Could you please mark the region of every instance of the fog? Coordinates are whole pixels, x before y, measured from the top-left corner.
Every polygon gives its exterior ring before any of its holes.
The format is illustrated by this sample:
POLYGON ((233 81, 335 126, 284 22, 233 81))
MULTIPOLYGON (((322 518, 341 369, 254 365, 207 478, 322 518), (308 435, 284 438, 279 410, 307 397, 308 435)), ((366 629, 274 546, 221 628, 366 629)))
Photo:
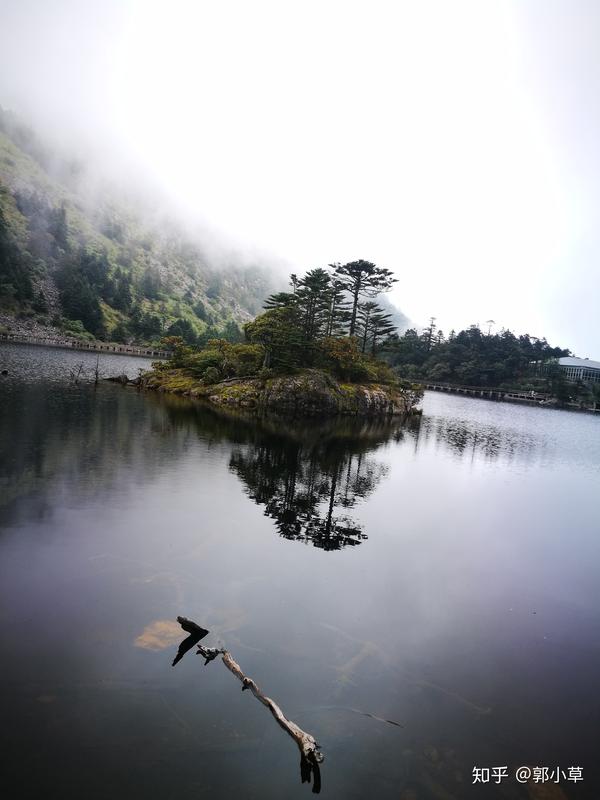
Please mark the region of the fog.
POLYGON ((391 299, 420 325, 432 314, 443 331, 486 322, 547 338, 584 356, 600 359, 596 306, 600 283, 597 215, 600 187, 599 51, 599 5, 582 0, 411 2, 227 2, 127 0, 0 0, 0 105, 18 113, 61 146, 89 158, 103 175, 140 175, 188 225, 197 225, 233 249, 298 270, 362 257, 394 270, 399 280, 391 299))

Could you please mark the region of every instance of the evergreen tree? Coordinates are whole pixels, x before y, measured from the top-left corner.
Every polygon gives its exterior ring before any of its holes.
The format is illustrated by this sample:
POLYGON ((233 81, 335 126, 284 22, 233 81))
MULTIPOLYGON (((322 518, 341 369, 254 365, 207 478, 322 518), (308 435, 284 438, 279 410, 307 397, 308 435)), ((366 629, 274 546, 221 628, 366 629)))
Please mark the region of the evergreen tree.
POLYGON ((200 300, 195 305, 193 309, 195 314, 200 320, 205 321, 207 320, 207 314, 205 306, 200 300))
POLYGON ((388 361, 397 367, 400 374, 416 378, 445 381, 458 384, 487 387, 514 386, 531 380, 543 362, 569 354, 568 350, 552 347, 545 340, 527 335, 516 336, 509 330, 483 334, 476 324, 456 333, 453 329, 447 339, 430 325, 420 337, 414 329, 407 330, 403 336, 395 339, 392 348, 386 348, 388 361))
POLYGON ((368 348, 373 356, 376 352, 377 346, 380 341, 388 337, 395 332, 396 327, 392 320, 392 315, 386 312, 376 303, 371 300, 359 305, 357 313, 357 331, 361 345, 361 352, 365 353, 368 348))
POLYGON ((111 334, 111 339, 116 342, 121 343, 127 343, 130 335, 126 324, 121 321, 116 325, 111 334))
POLYGON ((156 268, 148 268, 143 275, 140 282, 140 291, 143 296, 151 300, 159 299, 158 298, 162 288, 162 283, 160 275, 156 268))
POLYGON ((370 335, 369 335, 371 355, 375 355, 377 351, 379 344, 390 337, 396 330, 391 314, 385 312, 380 308, 371 315, 370 322, 370 335))
POLYGON ((292 368, 301 363, 302 341, 302 324, 296 308, 288 306, 270 309, 244 326, 244 330, 248 340, 253 343, 260 344, 264 347, 265 355, 263 364, 264 368, 292 368))
POLYGON ((30 274, 29 266, 19 250, 11 235, 8 224, 1 208, 0 209, 0 295, 23 303, 33 297, 33 289, 30 274))
POLYGON ((72 320, 79 320, 88 331, 98 338, 103 338, 105 333, 103 317, 97 293, 90 283, 88 276, 79 269, 76 264, 69 264, 58 274, 58 283, 62 307, 67 317, 72 320))
POLYGON ((129 280, 124 275, 117 281, 112 303, 112 305, 117 309, 126 312, 131 308, 132 302, 132 295, 129 280))
POLYGON ((79 267, 89 284, 96 289, 98 294, 102 294, 106 289, 109 284, 109 274, 110 266, 107 255, 105 251, 98 252, 87 249, 81 249, 79 256, 79 267))
POLYGON ((223 340, 232 343, 239 343, 244 341, 244 333, 234 321, 230 320, 226 324, 223 329, 221 336, 223 340))
POLYGON ((341 335, 346 331, 350 321, 351 315, 346 297, 343 283, 336 279, 332 279, 326 296, 328 303, 327 322, 325 334, 328 337, 341 335))
POLYGON ((66 209, 64 202, 60 207, 50 210, 48 214, 48 229, 54 240, 55 252, 61 250, 65 252, 69 250, 68 229, 66 209))
POLYGON ((362 297, 375 297, 381 293, 389 291, 397 280, 391 271, 385 268, 377 267, 374 263, 363 260, 357 260, 343 265, 338 263, 329 265, 334 271, 336 278, 351 297, 351 306, 349 328, 349 336, 355 335, 357 322, 358 305, 362 297))
POLYGON ((183 318, 179 318, 168 327, 166 334, 168 336, 180 336, 186 343, 191 345, 196 343, 197 339, 196 331, 188 320, 183 318))
POLYGON ((299 281, 294 295, 300 314, 303 339, 306 344, 311 345, 316 339, 325 334, 328 318, 330 304, 328 296, 331 288, 331 282, 330 275, 323 269, 317 268, 308 271, 304 277, 299 281))
POLYGON ((300 280, 293 274, 291 281, 293 292, 281 292, 272 294, 265 303, 265 309, 295 309, 299 322, 301 339, 306 348, 305 354, 307 362, 311 360, 313 344, 320 338, 341 333, 349 317, 348 309, 344 299, 344 289, 339 281, 332 281, 330 274, 322 268, 316 268, 308 271, 300 280))

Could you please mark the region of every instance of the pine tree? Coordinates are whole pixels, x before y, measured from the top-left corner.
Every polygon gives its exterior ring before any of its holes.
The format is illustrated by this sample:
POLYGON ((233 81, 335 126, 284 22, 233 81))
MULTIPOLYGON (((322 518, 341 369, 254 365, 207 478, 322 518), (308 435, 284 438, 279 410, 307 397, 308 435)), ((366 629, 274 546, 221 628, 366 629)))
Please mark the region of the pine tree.
POLYGON ((327 320, 325 335, 328 337, 342 335, 347 330, 351 315, 343 284, 340 280, 332 279, 327 294, 328 305, 327 320))
POLYGON ((393 277, 393 273, 385 268, 377 267, 374 263, 363 260, 358 260, 342 265, 338 263, 328 265, 334 270, 336 278, 351 296, 351 313, 349 325, 349 335, 354 336, 356 332, 358 305, 362 297, 375 297, 381 293, 389 291, 397 280, 393 277))
POLYGON ((64 203, 59 207, 51 209, 48 215, 48 229, 54 240, 54 249, 56 255, 58 250, 69 251, 68 228, 66 210, 64 203))
POLYGON ((357 313, 357 332, 359 336, 361 344, 361 352, 365 354, 368 339, 371 329, 371 316, 380 308, 376 302, 368 301, 359 305, 357 313))
POLYGON ((30 271, 27 265, 11 235, 8 224, 1 208, 0 209, 0 295, 22 302, 33 298, 33 289, 30 276, 30 271))
POLYGON ((379 343, 389 337, 396 331, 396 327, 393 321, 391 314, 380 309, 371 315, 370 324, 370 332, 371 354, 375 356, 379 343))
POLYGON ((375 354, 378 342, 383 339, 388 337, 396 331, 396 327, 392 319, 392 314, 385 312, 376 302, 370 301, 359 305, 357 313, 357 332, 359 333, 361 345, 361 351, 365 353, 369 344, 371 353, 375 354))

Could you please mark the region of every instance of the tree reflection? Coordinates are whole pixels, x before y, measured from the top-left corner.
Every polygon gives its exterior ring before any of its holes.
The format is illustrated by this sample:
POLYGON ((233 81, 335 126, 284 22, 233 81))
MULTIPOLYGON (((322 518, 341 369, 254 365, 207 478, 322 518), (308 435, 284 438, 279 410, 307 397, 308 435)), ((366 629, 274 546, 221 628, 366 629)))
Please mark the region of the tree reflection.
POLYGON ((323 421, 282 419, 272 415, 262 417, 229 410, 217 410, 213 407, 198 403, 194 405, 172 395, 154 399, 165 406, 173 427, 189 427, 193 421, 201 438, 211 447, 220 441, 232 447, 228 467, 242 482, 248 496, 264 509, 264 515, 273 520, 279 535, 286 539, 303 541, 325 550, 337 550, 347 546, 356 546, 368 538, 361 524, 347 512, 373 491, 381 479, 388 474, 388 467, 372 455, 383 444, 392 439, 400 442, 407 433, 412 439, 420 421, 419 417, 402 420, 391 417, 378 419, 332 418, 323 421))
POLYGON ((350 516, 339 511, 352 508, 358 500, 367 497, 387 472, 387 467, 361 451, 370 445, 367 440, 332 437, 306 443, 302 441, 275 442, 271 440, 250 446, 234 448, 229 467, 243 482, 249 496, 258 504, 264 506, 264 513, 273 520, 280 535, 285 538, 308 542, 325 550, 336 550, 346 546, 355 546, 368 538, 361 525, 350 516))
POLYGON ((0 420, 0 523, 22 515, 43 517, 56 507, 56 497, 66 484, 72 504, 94 497, 98 502, 129 481, 130 474, 149 481, 201 440, 204 452, 216 448, 228 454, 230 470, 241 479, 246 492, 265 512, 283 538, 305 541, 328 551, 359 544, 368 536, 348 511, 369 495, 388 470, 373 456, 376 449, 391 438, 401 438, 408 429, 398 419, 362 420, 352 418, 294 421, 225 412, 181 398, 150 393, 144 396, 112 386, 94 387, 15 383, 4 387, 2 414, 0 420))
POLYGON ((546 445, 538 431, 522 429, 516 426, 494 424, 477 419, 465 419, 439 416, 435 417, 424 416, 421 424, 420 435, 422 444, 432 440, 443 444, 447 449, 463 458, 475 459, 481 457, 491 462, 500 458, 511 460, 517 457, 521 460, 528 461, 546 445))

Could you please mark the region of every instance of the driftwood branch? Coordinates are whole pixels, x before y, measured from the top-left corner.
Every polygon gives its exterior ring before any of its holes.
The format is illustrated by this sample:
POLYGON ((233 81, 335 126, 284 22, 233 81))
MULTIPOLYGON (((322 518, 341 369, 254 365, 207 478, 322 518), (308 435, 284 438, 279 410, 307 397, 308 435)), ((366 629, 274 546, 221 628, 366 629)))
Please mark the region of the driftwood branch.
POLYGON ((209 631, 199 626, 192 621, 180 616, 176 618, 185 632, 191 634, 181 642, 179 646, 178 652, 172 664, 173 667, 181 660, 186 653, 200 641, 203 637, 207 635, 209 631))
MULTIPOLYGON (((267 707, 281 728, 293 738, 299 748, 301 757, 300 767, 302 783, 309 782, 313 779, 313 793, 319 793, 321 788, 321 781, 319 764, 325 759, 318 744, 312 735, 304 731, 295 723, 286 717, 279 706, 270 698, 263 694, 255 681, 245 675, 241 668, 226 649, 208 648, 198 644, 197 654, 204 656, 206 665, 219 656, 224 664, 242 683, 242 691, 249 689, 260 702, 267 707)), ((185 648, 182 654, 175 659, 174 665, 193 644, 188 646, 190 638, 198 637, 195 643, 207 633, 204 629, 186 618, 178 617, 179 622, 184 630, 191 635, 180 645, 180 653, 185 643, 185 648)))

